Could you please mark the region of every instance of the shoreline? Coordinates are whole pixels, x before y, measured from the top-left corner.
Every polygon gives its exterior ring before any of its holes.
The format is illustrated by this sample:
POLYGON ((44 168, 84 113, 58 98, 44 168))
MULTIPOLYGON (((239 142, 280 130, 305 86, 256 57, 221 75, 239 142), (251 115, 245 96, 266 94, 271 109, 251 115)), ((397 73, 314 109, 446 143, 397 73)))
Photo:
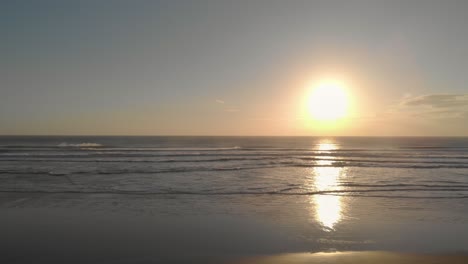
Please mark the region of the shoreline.
POLYGON ((427 264, 444 263, 459 264, 468 263, 468 252, 449 254, 431 254, 413 253, 384 251, 348 251, 344 252, 324 253, 291 253, 267 256, 259 256, 242 259, 232 262, 228 262, 228 264, 280 264, 284 263, 293 264, 302 264, 311 263, 330 264, 334 263, 351 264, 357 263, 365 264, 369 263, 390 264, 404 264, 423 263, 427 264))

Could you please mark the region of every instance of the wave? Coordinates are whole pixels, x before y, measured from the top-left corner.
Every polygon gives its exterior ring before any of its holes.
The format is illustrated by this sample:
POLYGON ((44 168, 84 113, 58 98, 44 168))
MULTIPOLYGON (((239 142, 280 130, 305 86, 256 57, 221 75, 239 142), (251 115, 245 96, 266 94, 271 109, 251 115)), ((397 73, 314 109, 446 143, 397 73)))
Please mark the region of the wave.
POLYGON ((88 147, 92 149, 88 150, 93 150, 92 148, 99 147, 99 151, 111 151, 134 152, 144 151, 161 152, 186 151, 218 151, 241 150, 247 150, 239 146, 227 147, 118 147, 106 145, 98 143, 87 142, 79 143, 71 143, 63 142, 56 145, 0 145, 0 150, 13 150, 17 149, 21 151, 28 150, 34 151, 43 150, 50 150, 52 151, 58 148, 69 147, 88 147))
POLYGON ((103 145, 98 143, 85 142, 83 143, 68 143, 65 142, 58 144, 57 147, 66 147, 83 148, 94 148, 103 147, 103 145))
POLYGON ((0 174, 23 175, 89 175, 103 175, 142 174, 158 174, 179 173, 202 172, 217 172, 232 171, 255 170, 279 168, 306 168, 329 167, 338 167, 342 168, 347 167, 374 168, 408 169, 468 169, 468 164, 464 165, 396 165, 390 166, 386 164, 342 164, 320 165, 297 164, 284 162, 279 164, 277 163, 253 164, 249 166, 243 165, 244 166, 216 167, 201 166, 157 168, 152 167, 142 168, 125 168, 107 169, 109 168, 92 170, 61 170, 57 174, 55 170, 49 169, 31 170, 15 169, 0 170, 0 174))
MULTIPOLYGON (((449 192, 458 191, 455 189, 444 189, 432 190, 415 188, 402 190, 400 189, 373 190, 336 190, 324 191, 302 192, 263 191, 215 191, 211 192, 201 191, 174 190, 158 191, 125 190, 119 189, 91 189, 87 188, 75 189, 64 189, 60 190, 56 189, 17 189, 19 188, 11 189, 6 188, 4 189, 0 189, 0 193, 43 193, 48 194, 52 193, 57 194, 108 194, 131 195, 183 195, 206 196, 222 196, 263 195, 294 196, 307 196, 324 195, 356 197, 399 198, 436 199, 464 199, 468 198, 468 194, 464 193, 459 193, 455 195, 426 195, 386 194, 386 193, 418 191, 419 192, 449 192), (382 194, 372 194, 374 193, 384 193, 382 194)), ((458 190, 459 191, 467 191, 466 189, 458 190)))
POLYGON ((456 149, 461 149, 465 150, 468 149, 468 147, 466 146, 408 146, 406 147, 401 147, 398 149, 425 149, 435 149, 433 150, 442 149, 451 149, 449 150, 456 149))
MULTIPOLYGON (((414 187, 435 188, 468 188, 468 185, 462 184, 449 185, 433 184, 402 184, 404 183, 398 184, 369 184, 349 183, 342 183, 337 186, 348 187, 358 187, 379 188, 400 187, 414 187)), ((405 190, 407 189, 402 189, 405 190)))
POLYGON ((369 152, 373 154, 388 154, 393 153, 398 154, 417 153, 423 150, 426 154, 435 153, 455 153, 466 152, 468 147, 449 147, 427 148, 411 148, 407 147, 401 148, 344 148, 328 150, 321 150, 314 148, 290 148, 268 147, 245 147, 239 146, 213 147, 166 147, 144 146, 123 146, 103 144, 94 142, 85 142, 77 143, 61 142, 63 143, 52 145, 0 145, 0 151, 27 151, 54 150, 58 148, 89 148, 90 151, 97 150, 93 148, 99 148, 98 151, 104 151, 137 152, 201 152, 224 151, 230 152, 237 151, 243 152, 247 155, 250 153, 287 153, 291 154, 298 153, 303 153, 308 154, 313 153, 327 155, 340 155, 344 153, 356 153, 369 152))
POLYGON ((78 143, 71 143, 63 142, 57 145, 2 145, 0 146, 0 150, 14 150, 16 149, 24 151, 25 150, 32 150, 32 151, 52 149, 51 150, 58 148, 74 147, 75 148, 89 148, 104 147, 104 145, 97 143, 88 142, 78 143))
POLYGON ((364 155, 348 157, 332 156, 326 156, 316 155, 318 156, 273 155, 269 154, 265 155, 226 155, 222 154, 216 155, 187 155, 183 154, 177 155, 120 155, 120 153, 107 153, 108 155, 97 153, 77 153, 67 154, 69 153, 40 154, 32 155, 28 153, 17 153, 13 154, 3 154, 4 158, 0 158, 0 161, 68 161, 84 162, 91 161, 113 162, 115 161, 126 162, 161 162, 165 161, 170 162, 185 162, 189 161, 196 162, 225 161, 264 160, 272 160, 293 159, 306 162, 313 161, 348 162, 365 162, 388 163, 459 163, 466 164, 467 156, 463 156, 449 157, 445 156, 439 157, 419 157, 415 156, 403 157, 394 157, 390 156, 384 159, 370 155, 364 155), (101 159, 93 160, 85 160, 83 159, 98 157, 101 159), (145 160, 131 158, 157 158, 145 160), (125 159, 110 159, 115 157, 123 158, 125 159), (14 159, 17 155, 19 159, 14 159))
POLYGON ((468 155, 438 155, 404 154, 392 154, 358 153, 304 153, 260 152, 247 153, 243 152, 236 153, 216 152, 172 152, 168 153, 148 152, 133 152, 111 151, 104 151, 97 147, 92 151, 87 151, 90 147, 68 147, 69 151, 59 151, 30 152, 26 153, 22 152, 8 152, 0 153, 0 161, 7 158, 11 159, 16 157, 21 158, 26 156, 29 158, 47 158, 51 159, 58 158, 149 158, 198 158, 202 157, 216 159, 223 159, 227 160, 232 159, 246 160, 256 158, 286 158, 300 159, 306 161, 321 160, 329 158, 338 161, 357 161, 358 159, 377 160, 384 162, 397 159, 404 160, 424 159, 432 161, 436 159, 447 160, 453 159, 468 160, 468 155))

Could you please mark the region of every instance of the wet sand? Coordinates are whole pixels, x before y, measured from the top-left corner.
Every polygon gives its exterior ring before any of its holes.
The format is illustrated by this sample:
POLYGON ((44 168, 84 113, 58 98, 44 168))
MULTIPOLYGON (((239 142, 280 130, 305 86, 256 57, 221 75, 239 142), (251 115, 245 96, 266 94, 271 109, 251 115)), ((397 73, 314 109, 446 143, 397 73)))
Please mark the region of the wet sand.
MULTIPOLYGON (((138 196, 120 195, 0 193, 0 233, 3 237, 0 241, 0 263, 203 263, 254 264, 273 263, 365 263, 468 263, 465 239, 465 218, 460 218, 459 223, 451 221, 449 225, 440 220, 425 227, 421 222, 404 221, 392 227, 393 219, 403 219, 404 214, 397 215, 392 211, 392 219, 379 211, 382 218, 365 219, 369 200, 354 201, 355 209, 362 209, 362 213, 352 214, 362 217, 348 219, 342 231, 324 231, 314 227, 316 223, 302 221, 300 217, 309 203, 283 197, 277 201, 265 196, 259 206, 254 206, 247 196, 244 200, 233 200, 229 197, 199 197, 195 199, 191 196, 138 196), (341 253, 293 253, 298 252, 325 252, 343 252, 341 253)), ((426 215, 418 212, 419 217, 426 215)), ((262 197, 255 197, 256 201, 262 197)))
POLYGON ((457 264, 468 263, 468 254, 440 254, 436 255, 428 254, 425 255, 421 254, 399 253, 394 252, 374 251, 366 251, 362 252, 348 252, 326 253, 306 253, 286 254, 271 256, 252 257, 228 263, 231 264, 281 264, 285 263, 292 264, 307 264, 311 263, 330 264, 340 263, 341 264, 369 264, 373 263, 386 264, 405 264, 422 263, 427 264, 446 263, 457 264))

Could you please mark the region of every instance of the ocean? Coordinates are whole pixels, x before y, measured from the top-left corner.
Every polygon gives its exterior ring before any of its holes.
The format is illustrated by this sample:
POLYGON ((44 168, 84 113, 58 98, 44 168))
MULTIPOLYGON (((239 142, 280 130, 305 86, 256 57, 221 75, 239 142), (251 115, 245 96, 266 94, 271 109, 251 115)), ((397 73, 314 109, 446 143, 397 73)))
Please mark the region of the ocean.
MULTIPOLYGON (((300 252, 328 252, 348 250, 380 250, 422 252, 468 252, 468 138, 378 137, 158 137, 82 136, 1 136, 0 141, 0 212, 8 216, 0 220, 3 235, 11 237, 4 246, 14 251, 26 240, 35 251, 30 255, 41 254, 39 248, 57 247, 71 255, 88 256, 87 262, 106 259, 111 255, 120 259, 152 258, 176 251, 191 256, 249 255, 300 252), (80 250, 89 251, 89 245, 83 242, 90 237, 99 244, 111 244, 112 253, 83 254, 80 250), (37 242, 37 232, 48 238, 37 242), (124 240, 133 245, 122 246, 124 240), (149 243, 152 247, 142 251, 149 243)), ((6 255, 6 260, 16 260, 19 255, 12 253, 6 255)))

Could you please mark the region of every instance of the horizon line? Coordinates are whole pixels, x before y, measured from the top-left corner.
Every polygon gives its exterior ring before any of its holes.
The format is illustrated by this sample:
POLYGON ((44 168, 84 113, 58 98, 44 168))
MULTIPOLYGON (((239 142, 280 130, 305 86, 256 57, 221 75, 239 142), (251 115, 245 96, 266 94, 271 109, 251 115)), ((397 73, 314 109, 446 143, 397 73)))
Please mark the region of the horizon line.
POLYGON ((362 138, 403 138, 413 138, 417 137, 422 138, 468 138, 468 135, 455 135, 445 136, 441 135, 437 136, 419 135, 369 135, 362 136, 330 135, 188 135, 175 135, 159 134, 152 135, 148 134, 142 135, 136 135, 114 134, 115 135, 105 134, 100 135, 98 134, 81 134, 83 135, 75 134, 0 134, 0 137, 279 137, 335 137, 362 138))

